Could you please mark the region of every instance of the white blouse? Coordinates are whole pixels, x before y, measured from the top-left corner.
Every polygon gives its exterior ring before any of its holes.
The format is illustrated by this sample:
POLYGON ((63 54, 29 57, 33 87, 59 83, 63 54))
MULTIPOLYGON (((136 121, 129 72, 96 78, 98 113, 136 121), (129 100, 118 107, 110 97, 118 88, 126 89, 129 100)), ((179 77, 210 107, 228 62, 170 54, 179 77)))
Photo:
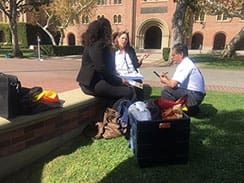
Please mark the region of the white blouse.
POLYGON ((119 49, 117 52, 116 50, 115 58, 115 62, 116 70, 119 75, 123 75, 131 73, 136 73, 136 70, 135 70, 131 60, 128 54, 129 53, 123 52, 122 53, 119 49))

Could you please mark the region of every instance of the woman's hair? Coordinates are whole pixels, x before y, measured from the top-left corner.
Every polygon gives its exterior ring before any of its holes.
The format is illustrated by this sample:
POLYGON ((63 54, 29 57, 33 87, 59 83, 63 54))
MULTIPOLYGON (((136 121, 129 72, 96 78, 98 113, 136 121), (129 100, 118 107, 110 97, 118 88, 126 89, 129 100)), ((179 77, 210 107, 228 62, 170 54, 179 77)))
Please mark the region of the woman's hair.
POLYGON ((108 19, 107 19, 103 17, 94 21, 89 24, 88 28, 85 33, 82 34, 82 44, 85 45, 91 45, 95 42, 99 40, 103 40, 106 46, 111 46, 111 36, 112 32, 111 25, 108 19))
POLYGON ((118 49, 119 47, 118 38, 120 37, 124 34, 126 34, 128 39, 128 41, 125 47, 125 49, 128 47, 130 47, 129 37, 129 33, 126 31, 120 31, 122 32, 117 32, 113 33, 113 39, 114 47, 118 49))

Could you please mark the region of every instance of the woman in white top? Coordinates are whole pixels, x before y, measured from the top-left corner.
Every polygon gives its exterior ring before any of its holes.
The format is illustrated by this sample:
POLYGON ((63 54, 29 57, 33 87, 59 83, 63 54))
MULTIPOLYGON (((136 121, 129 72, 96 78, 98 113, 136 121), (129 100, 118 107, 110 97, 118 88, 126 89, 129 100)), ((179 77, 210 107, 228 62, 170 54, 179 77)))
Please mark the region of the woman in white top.
MULTIPOLYGON (((143 77, 140 73, 138 68, 140 67, 144 59, 148 57, 149 55, 148 53, 142 54, 138 59, 134 48, 130 45, 129 40, 129 36, 128 32, 124 31, 120 32, 117 32, 113 34, 114 45, 115 51, 114 50, 115 58, 115 66, 117 74, 129 82, 131 80, 141 83, 142 83, 143 77)), ((144 96, 143 89, 141 89, 137 87, 135 87, 136 94, 137 96, 137 100, 144 100, 144 96)))

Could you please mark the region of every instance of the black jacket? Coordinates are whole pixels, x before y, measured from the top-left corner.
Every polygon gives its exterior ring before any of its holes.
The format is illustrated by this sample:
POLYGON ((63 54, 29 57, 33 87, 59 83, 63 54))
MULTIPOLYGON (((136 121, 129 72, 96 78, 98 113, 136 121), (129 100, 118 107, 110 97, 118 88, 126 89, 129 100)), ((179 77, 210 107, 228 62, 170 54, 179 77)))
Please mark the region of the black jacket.
POLYGON ((93 45, 85 47, 83 52, 82 61, 81 67, 76 80, 78 81, 80 85, 82 85, 86 86, 90 88, 94 88, 95 84, 100 80, 103 79, 109 83, 115 85, 119 85, 123 84, 121 78, 117 77, 115 74, 115 63, 114 56, 113 56, 111 48, 109 48, 105 46, 103 41, 98 41, 93 44, 93 45))

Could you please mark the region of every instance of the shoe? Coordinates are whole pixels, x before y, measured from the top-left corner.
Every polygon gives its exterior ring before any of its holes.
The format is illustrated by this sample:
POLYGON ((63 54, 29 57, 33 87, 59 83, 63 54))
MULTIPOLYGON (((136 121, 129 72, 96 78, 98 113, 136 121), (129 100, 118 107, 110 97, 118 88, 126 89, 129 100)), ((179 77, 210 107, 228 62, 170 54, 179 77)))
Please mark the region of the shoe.
POLYGON ((185 113, 189 116, 194 116, 198 114, 199 112, 200 114, 200 110, 199 106, 190 106, 192 107, 188 107, 188 111, 185 111, 185 113))

